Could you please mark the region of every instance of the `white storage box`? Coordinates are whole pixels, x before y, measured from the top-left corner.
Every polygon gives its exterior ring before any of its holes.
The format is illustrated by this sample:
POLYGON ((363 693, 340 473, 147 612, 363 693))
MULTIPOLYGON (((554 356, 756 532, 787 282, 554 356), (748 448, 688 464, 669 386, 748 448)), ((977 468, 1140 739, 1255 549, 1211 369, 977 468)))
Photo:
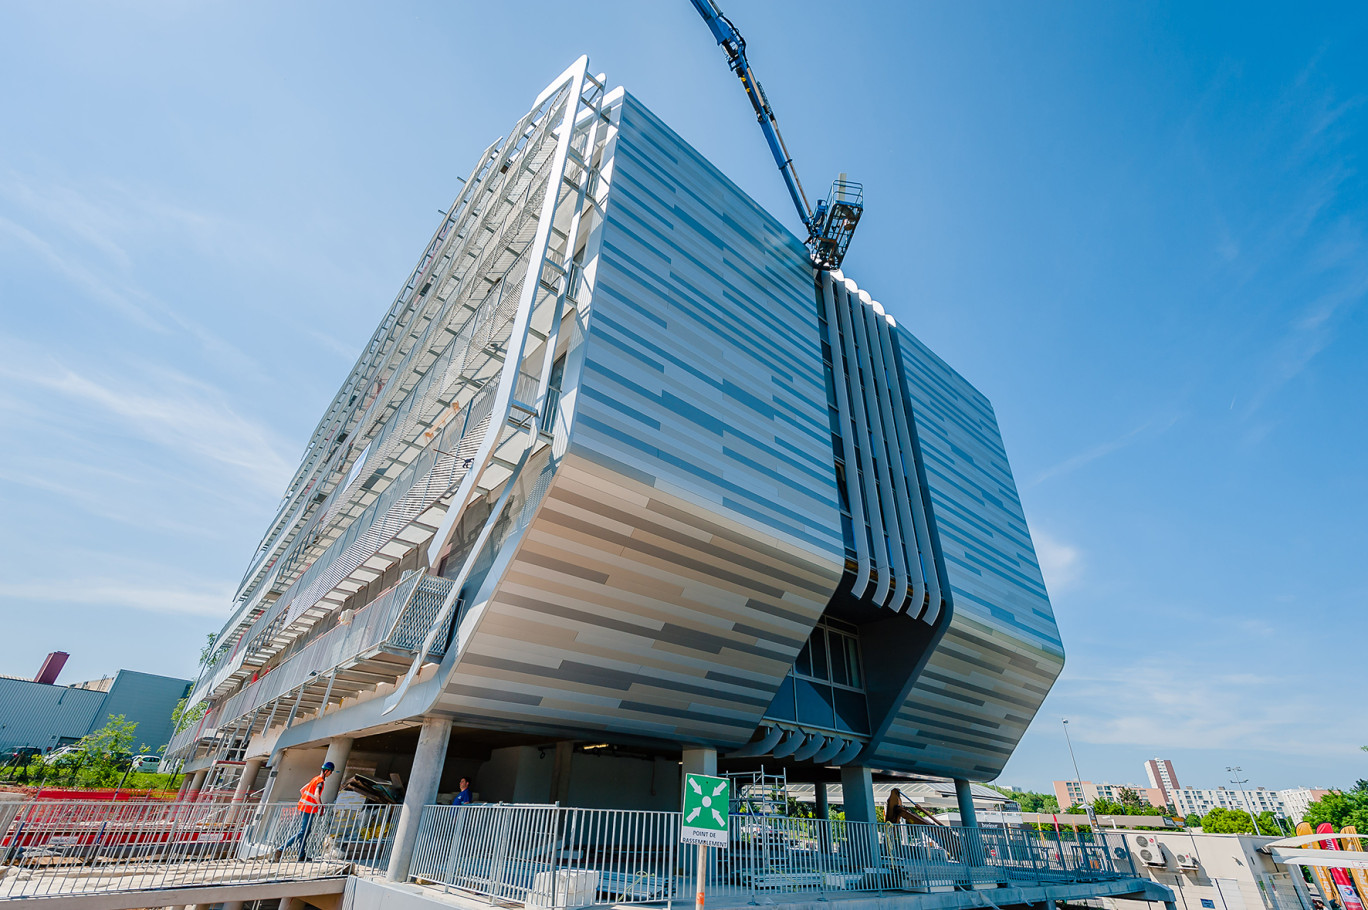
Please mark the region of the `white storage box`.
POLYGON ((583 907, 595 903, 598 886, 598 873, 594 871, 581 871, 561 870, 554 873, 548 872, 537 873, 534 877, 533 887, 527 898, 525 910, 566 910, 570 908, 583 907))

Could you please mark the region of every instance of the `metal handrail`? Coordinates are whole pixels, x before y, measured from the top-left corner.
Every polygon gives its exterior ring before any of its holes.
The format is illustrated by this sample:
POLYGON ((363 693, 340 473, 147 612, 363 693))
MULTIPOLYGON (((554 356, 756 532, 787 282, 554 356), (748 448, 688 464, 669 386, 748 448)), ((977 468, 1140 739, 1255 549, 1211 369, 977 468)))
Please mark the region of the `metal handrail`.
MULTIPOLYGON (((449 592, 453 583, 447 579, 414 572, 355 613, 348 625, 337 625, 314 638, 270 671, 219 705, 212 720, 213 727, 221 727, 309 683, 318 677, 384 649, 411 653, 417 645, 413 641, 416 627, 423 626, 418 641, 425 634, 437 607, 449 592)), ((434 648, 427 657, 441 656, 439 649, 434 648)), ((445 635, 438 640, 445 646, 445 635)))
MULTIPOLYGON (((1092 839, 1072 842, 1027 829, 906 825, 766 816, 733 815, 726 849, 713 851, 706 867, 705 887, 712 895, 748 897, 752 904, 763 891, 826 893, 1068 883, 1113 880, 1133 874, 1116 866, 1113 850, 1123 842, 1118 835, 1100 833, 1092 839)), ((696 892, 697 847, 681 844, 679 812, 583 809, 544 805, 425 806, 410 874, 423 883, 541 907, 668 902, 696 892)))
POLYGON ((148 891, 150 906, 158 906, 154 893, 169 888, 326 878, 382 871, 388 866, 400 805, 325 806, 310 820, 305 837, 281 849, 304 825, 295 804, 258 805, 249 803, 48 801, 0 805, 0 857, 10 873, 0 879, 0 899, 46 899, 88 895, 148 891))

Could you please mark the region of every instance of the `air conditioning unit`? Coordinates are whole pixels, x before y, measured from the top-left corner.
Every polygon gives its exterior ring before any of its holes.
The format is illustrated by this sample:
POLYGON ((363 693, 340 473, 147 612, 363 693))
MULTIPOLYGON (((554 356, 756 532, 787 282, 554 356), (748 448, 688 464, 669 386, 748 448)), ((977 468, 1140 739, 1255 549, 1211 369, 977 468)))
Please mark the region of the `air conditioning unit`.
POLYGON ((1150 846, 1154 839, 1141 835, 1137 835, 1134 840, 1137 846, 1142 847, 1150 846))
POLYGON ((1197 858, 1192 854, 1180 853, 1174 856, 1179 866, 1185 869, 1196 869, 1198 866, 1197 858))
POLYGON ((1156 843, 1152 848, 1142 849, 1139 852, 1140 859, 1147 865, 1161 867, 1166 866, 1167 862, 1160 847, 1156 843))

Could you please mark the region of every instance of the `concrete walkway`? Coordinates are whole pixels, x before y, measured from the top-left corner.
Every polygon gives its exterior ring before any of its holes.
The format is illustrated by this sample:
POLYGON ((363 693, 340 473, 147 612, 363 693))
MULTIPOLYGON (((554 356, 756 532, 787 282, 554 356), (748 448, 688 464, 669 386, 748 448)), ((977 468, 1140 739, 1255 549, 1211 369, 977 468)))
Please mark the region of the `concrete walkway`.
MULTIPOLYGON (((1126 898, 1142 901, 1170 902, 1173 895, 1149 880, 1134 878, 1101 882, 988 888, 980 890, 950 890, 932 893, 920 893, 897 891, 856 893, 832 891, 825 896, 810 894, 759 893, 755 899, 757 905, 775 910, 977 910, 1103 897, 1126 898)), ((431 886, 354 877, 348 880, 340 910, 488 910, 492 906, 508 906, 483 896, 431 886)), ((735 910, 752 906, 750 890, 730 889, 720 894, 708 894, 706 901, 707 910, 735 910)), ((633 910, 640 907, 666 907, 665 903, 615 905, 614 910, 633 910)), ((692 898, 673 901, 672 910, 691 910, 692 898)))

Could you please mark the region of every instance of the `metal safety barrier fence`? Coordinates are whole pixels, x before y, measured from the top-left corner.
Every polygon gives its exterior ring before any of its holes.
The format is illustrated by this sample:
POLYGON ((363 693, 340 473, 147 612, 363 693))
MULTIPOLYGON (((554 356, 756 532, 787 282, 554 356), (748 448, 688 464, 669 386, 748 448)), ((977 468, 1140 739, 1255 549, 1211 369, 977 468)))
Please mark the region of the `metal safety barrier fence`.
MULTIPOLYGON (((1115 849, 1123 845, 1119 836, 1101 832, 1092 839, 1068 843, 1046 833, 1022 829, 905 825, 743 815, 733 817, 727 849, 711 849, 705 863, 705 885, 710 895, 754 901, 763 894, 911 891, 1102 881, 1134 875, 1133 870, 1116 866, 1115 849)), ((665 903, 691 898, 696 889, 697 847, 679 843, 680 815, 676 812, 576 809, 545 805, 427 806, 422 817, 410 876, 422 883, 478 894, 495 903, 519 903, 536 910, 610 904, 665 903)))
POLYGON ((0 804, 0 900, 19 898, 57 898, 77 895, 334 877, 367 872, 383 872, 387 865, 400 806, 380 805, 349 807, 327 806, 308 818, 292 804, 256 805, 244 803, 43 801, 0 804))

